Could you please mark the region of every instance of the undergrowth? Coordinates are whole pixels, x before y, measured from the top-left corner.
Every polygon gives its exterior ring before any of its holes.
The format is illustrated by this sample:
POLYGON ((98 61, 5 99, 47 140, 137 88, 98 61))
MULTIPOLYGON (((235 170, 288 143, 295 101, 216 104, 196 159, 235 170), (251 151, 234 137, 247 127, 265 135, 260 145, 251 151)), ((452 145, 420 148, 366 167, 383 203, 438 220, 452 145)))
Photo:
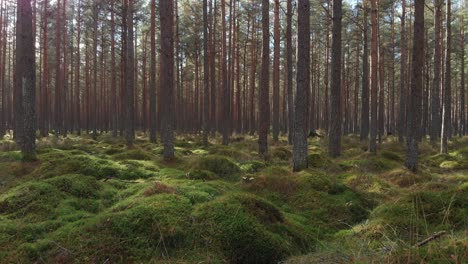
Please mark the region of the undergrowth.
POLYGON ((437 154, 438 147, 424 142, 422 146, 420 173, 412 173, 403 167, 405 148, 392 137, 384 139, 377 156, 366 153, 366 147, 355 135, 343 138, 344 151, 340 159, 332 159, 326 153, 326 140, 312 138, 309 143, 309 169, 294 174, 290 169, 292 153, 285 138, 272 145, 267 160, 261 160, 256 153, 256 138, 249 136, 236 136, 230 146, 221 146, 216 138, 205 148, 199 136, 178 137, 176 141, 176 162, 168 163, 161 159, 162 146, 151 143, 141 134, 134 147, 128 148, 123 139, 103 135, 96 141, 86 135, 64 138, 51 137, 41 139, 38 144, 38 161, 23 164, 21 154, 10 139, 0 140, 0 259, 2 263, 273 263, 281 261, 293 263, 462 263, 467 256, 468 139, 455 138, 450 144, 451 152, 445 155, 437 154), (423 246, 415 246, 419 242, 442 230, 445 234, 423 246))

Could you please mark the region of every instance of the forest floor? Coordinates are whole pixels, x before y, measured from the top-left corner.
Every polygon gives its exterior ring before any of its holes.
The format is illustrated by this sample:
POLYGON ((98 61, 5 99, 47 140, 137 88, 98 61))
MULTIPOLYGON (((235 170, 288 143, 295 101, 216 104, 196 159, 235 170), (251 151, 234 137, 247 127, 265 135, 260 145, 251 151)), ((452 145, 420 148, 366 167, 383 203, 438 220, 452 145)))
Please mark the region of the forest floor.
POLYGON ((198 136, 178 137, 176 143, 176 160, 168 164, 161 159, 162 145, 149 143, 141 134, 132 150, 126 147, 123 140, 104 135, 96 141, 87 136, 61 139, 52 137, 38 141, 38 162, 23 164, 14 143, 7 139, 0 141, 0 263, 302 263, 466 263, 468 256, 468 138, 454 138, 450 143, 450 155, 438 155, 438 147, 425 142, 421 144, 421 171, 416 175, 403 168, 405 148, 392 137, 386 138, 380 146, 378 156, 370 155, 355 135, 343 138, 343 155, 338 159, 330 159, 326 153, 326 139, 309 139, 310 169, 297 173, 291 173, 291 148, 283 137, 278 143, 272 143, 268 163, 258 159, 256 139, 247 135, 234 137, 231 146, 223 146, 215 139, 208 147, 203 147, 198 136), (438 239, 431 239, 434 233, 445 231, 438 239), (421 247, 416 244, 426 239, 430 241, 421 247))

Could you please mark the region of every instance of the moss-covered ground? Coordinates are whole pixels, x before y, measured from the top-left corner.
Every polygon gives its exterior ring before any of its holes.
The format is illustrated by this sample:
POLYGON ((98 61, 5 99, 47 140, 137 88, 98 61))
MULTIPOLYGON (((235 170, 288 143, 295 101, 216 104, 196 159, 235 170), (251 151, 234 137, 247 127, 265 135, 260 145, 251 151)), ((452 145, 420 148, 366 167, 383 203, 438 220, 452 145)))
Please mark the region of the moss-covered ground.
POLYGON ((93 141, 89 136, 41 139, 38 144, 38 162, 22 163, 20 154, 11 140, 0 140, 0 263, 277 263, 281 261, 288 263, 467 263, 468 255, 468 138, 454 138, 450 145, 451 152, 447 155, 438 155, 438 147, 425 142, 421 144, 421 170, 415 175, 403 168, 405 148, 391 137, 385 139, 377 156, 370 155, 356 136, 344 137, 343 155, 338 160, 327 157, 325 140, 311 139, 309 143, 309 169, 294 174, 290 168, 292 153, 284 138, 272 144, 267 162, 258 158, 256 138, 237 135, 230 146, 222 146, 214 139, 208 147, 203 147, 199 136, 178 137, 176 143, 176 160, 167 164, 161 159, 162 145, 150 143, 144 135, 139 135, 133 148, 127 148, 122 140, 104 135, 93 141), (414 245, 441 230, 447 233, 419 248, 414 245))

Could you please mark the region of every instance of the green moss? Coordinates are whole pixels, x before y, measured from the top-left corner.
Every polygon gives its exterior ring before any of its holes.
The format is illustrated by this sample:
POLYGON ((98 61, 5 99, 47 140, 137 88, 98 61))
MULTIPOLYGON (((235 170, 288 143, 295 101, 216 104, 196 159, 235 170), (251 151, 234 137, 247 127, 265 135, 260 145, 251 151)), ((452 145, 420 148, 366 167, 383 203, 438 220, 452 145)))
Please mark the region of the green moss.
POLYGON ((67 174, 81 174, 98 178, 113 177, 123 179, 129 179, 148 178, 153 176, 156 174, 151 171, 147 171, 138 164, 126 163, 120 164, 116 162, 89 155, 66 155, 65 157, 51 160, 47 160, 42 163, 40 167, 33 172, 37 177, 46 178, 67 174))
POLYGON ((155 158, 149 153, 141 149, 131 149, 123 152, 118 153, 112 156, 116 160, 151 160, 155 158))
POLYGON ((230 263, 274 263, 279 261, 291 254, 292 246, 300 246, 295 244, 295 237, 300 235, 292 231, 294 228, 287 223, 284 216, 276 207, 262 199, 251 195, 235 194, 221 197, 215 200, 201 205, 196 208, 193 214, 196 220, 195 225, 196 231, 206 235, 202 236, 205 247, 212 248, 219 248, 224 251, 226 257, 230 263))
POLYGON ((65 175, 57 177, 52 178, 44 181, 54 186, 59 190, 70 194, 76 197, 85 198, 97 198, 98 194, 102 187, 100 183, 95 179, 97 178, 76 174, 69 175, 65 175))
POLYGON ((360 159, 356 159, 341 161, 340 166, 358 169, 363 172, 376 172, 378 173, 386 171, 397 168, 397 167, 401 166, 401 163, 396 161, 387 159, 387 158, 364 154, 360 159))
POLYGON ((271 156, 274 158, 281 160, 289 160, 292 156, 292 152, 286 148, 284 147, 276 147, 278 148, 274 148, 271 152, 271 156))
POLYGON ((385 234, 390 237, 394 237, 409 239, 411 234, 424 234, 442 230, 462 228, 466 226, 466 221, 467 213, 466 204, 468 203, 467 192, 452 189, 444 191, 422 191, 410 194, 394 202, 389 202, 381 205, 374 210, 371 215, 371 221, 366 230, 367 234, 378 235, 385 234))
POLYGON ((9 215, 13 218, 21 218, 27 216, 31 216, 31 219, 38 220, 46 219, 53 216, 55 209, 63 198, 65 197, 56 187, 49 183, 41 181, 35 182, 28 182, 10 190, 10 191, 0 197, 0 213, 9 215))
POLYGON ((320 153, 315 152, 310 154, 309 153, 308 160, 309 167, 316 168, 326 168, 332 165, 332 161, 327 157, 324 155, 320 153))
POLYGON ((263 162, 255 160, 253 160, 246 163, 243 163, 240 167, 242 171, 249 173, 253 173, 258 172, 268 166, 263 162))
POLYGON ((188 179, 197 180, 201 180, 206 181, 218 179, 217 175, 211 171, 194 169, 194 170, 189 171, 186 175, 186 176, 188 179))
POLYGON ((389 151, 383 151, 381 154, 382 157, 388 160, 396 161, 399 162, 403 162, 404 159, 397 153, 389 151))
POLYGON ((211 171, 223 179, 228 180, 238 180, 240 176, 241 171, 238 165, 228 158, 223 156, 213 155, 201 157, 195 165, 195 168, 203 170, 211 171))
POLYGON ((464 160, 466 161, 445 161, 440 164, 440 168, 447 169, 468 169, 468 161, 464 160))
POLYGON ((383 173, 381 177, 385 179, 389 182, 399 187, 409 187, 419 183, 427 182, 431 180, 432 178, 427 174, 423 172, 414 173, 410 171, 405 168, 398 168, 385 173, 383 173))
POLYGON ((22 158, 21 152, 19 151, 9 151, 5 152, 0 152, 0 162, 9 162, 20 161, 22 158))
POLYGON ((429 166, 438 167, 444 162, 447 161, 456 161, 456 158, 450 155, 446 154, 439 154, 431 156, 426 160, 426 162, 429 166))

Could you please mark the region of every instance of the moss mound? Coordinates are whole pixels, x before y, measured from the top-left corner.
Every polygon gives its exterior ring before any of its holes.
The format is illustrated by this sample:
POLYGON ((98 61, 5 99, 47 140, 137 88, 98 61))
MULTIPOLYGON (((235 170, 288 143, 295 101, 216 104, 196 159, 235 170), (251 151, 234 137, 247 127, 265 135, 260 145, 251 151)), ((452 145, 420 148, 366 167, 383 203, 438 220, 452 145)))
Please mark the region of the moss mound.
POLYGON ((207 235, 209 239, 204 239, 205 246, 209 248, 218 247, 224 252, 230 263, 275 263, 283 259, 287 256, 294 252, 294 248, 300 248, 304 246, 296 244, 298 241, 306 243, 307 233, 300 233, 300 227, 288 222, 282 212, 273 205, 266 201, 253 195, 239 194, 234 194, 221 197, 211 202, 197 206, 193 214, 196 222, 195 225, 199 232, 207 235))
POLYGON ((122 164, 109 160, 90 155, 65 155, 64 157, 55 159, 47 159, 42 162, 41 166, 34 171, 33 174, 42 178, 47 178, 67 174, 81 174, 89 176, 93 176, 99 179, 104 178, 137 179, 142 178, 147 178, 154 176, 155 172, 146 170, 140 166, 133 163, 122 164))
POLYGON ((151 160, 156 158, 148 152, 145 151, 141 149, 130 149, 113 155, 113 158, 116 160, 151 160))
POLYGON ((292 152, 288 149, 284 147, 279 147, 275 148, 271 151, 271 155, 272 157, 277 159, 286 161, 290 159, 292 156, 292 152))
POLYGON ((395 169, 389 172, 385 173, 382 174, 382 178, 386 179, 386 180, 395 185, 401 187, 409 187, 414 185, 420 183, 426 182, 431 180, 430 176, 426 174, 421 172, 419 173, 414 173, 410 171, 405 168, 401 168, 399 169, 395 169))
POLYGON ((315 152, 308 155, 308 161, 309 167, 316 168, 326 168, 332 165, 333 163, 330 159, 323 154, 315 152))
POLYGON ((211 172, 212 171, 195 169, 190 171, 186 174, 186 176, 188 179, 197 180, 201 180, 206 181, 215 180, 219 178, 215 173, 211 172))
POLYGON ((242 171, 249 173, 254 173, 258 172, 267 167, 267 166, 264 162, 255 160, 253 160, 242 164, 240 167, 242 171))
POLYGON ((227 157, 216 155, 208 155, 210 156, 201 157, 195 165, 195 168, 198 169, 210 171, 214 173, 223 179, 227 180, 231 180, 235 181, 240 179, 240 175, 241 171, 238 165, 233 161, 227 157))
POLYGON ((429 233, 443 230, 452 229, 456 230, 466 227, 466 221, 467 213, 466 204, 468 204, 467 191, 452 189, 440 191, 421 191, 408 195, 397 201, 383 204, 376 208, 371 215, 371 221, 366 229, 367 235, 378 236, 384 234, 393 238, 402 238, 409 240, 415 237, 419 239, 425 237, 429 233))
POLYGON ((340 166, 349 168, 353 168, 358 170, 362 172, 370 172, 379 173, 393 169, 401 166, 401 162, 398 162, 392 159, 388 159, 384 157, 375 156, 368 153, 366 153, 356 159, 341 161, 340 166))

